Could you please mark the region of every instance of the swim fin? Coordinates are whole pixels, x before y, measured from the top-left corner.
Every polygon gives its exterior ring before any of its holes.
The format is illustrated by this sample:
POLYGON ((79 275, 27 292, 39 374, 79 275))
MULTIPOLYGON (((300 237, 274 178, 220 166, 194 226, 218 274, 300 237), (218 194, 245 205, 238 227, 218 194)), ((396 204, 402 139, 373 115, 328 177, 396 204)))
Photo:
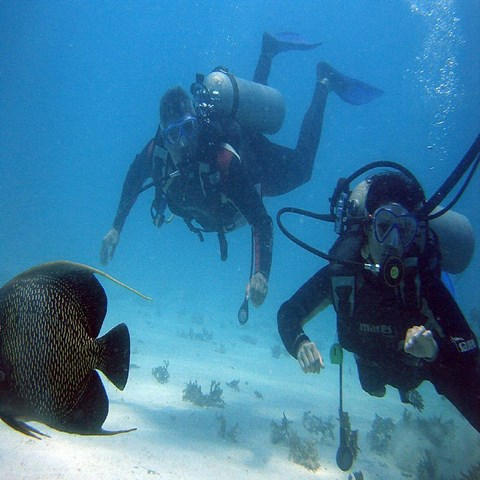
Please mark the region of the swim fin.
POLYGON ((370 102, 383 94, 383 90, 377 88, 359 80, 347 76, 337 71, 325 62, 320 62, 317 66, 317 80, 321 82, 327 82, 329 89, 334 91, 341 99, 348 103, 355 105, 362 105, 370 102))
POLYGON ((280 52, 292 50, 309 50, 321 45, 321 42, 313 43, 308 41, 295 32, 280 32, 275 34, 271 34, 266 31, 263 35, 263 51, 273 56, 280 52))

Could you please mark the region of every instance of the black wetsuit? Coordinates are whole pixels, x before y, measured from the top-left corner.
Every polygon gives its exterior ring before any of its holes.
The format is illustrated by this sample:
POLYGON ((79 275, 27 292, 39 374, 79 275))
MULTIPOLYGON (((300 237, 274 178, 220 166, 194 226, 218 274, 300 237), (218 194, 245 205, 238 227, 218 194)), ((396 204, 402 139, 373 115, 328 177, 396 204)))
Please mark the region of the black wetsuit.
POLYGON ((128 214, 147 179, 151 178, 157 186, 156 190, 154 206, 161 216, 167 205, 171 212, 183 218, 193 232, 216 232, 221 235, 241 225, 244 218, 252 227, 255 244, 255 272, 262 272, 267 279, 270 273, 272 250, 272 222, 264 207, 261 197, 248 175, 242 162, 234 155, 223 147, 222 142, 204 143, 199 150, 199 157, 191 169, 167 180, 166 177, 177 170, 167 153, 156 139, 152 139, 131 164, 124 183, 120 201, 114 221, 113 226, 117 231, 121 231, 128 214))
MULTIPOLYGON (((406 281, 402 289, 388 287, 372 272, 332 264, 323 268, 311 278, 279 309, 278 316, 279 333, 287 350, 295 357, 302 342, 309 339, 302 327, 320 310, 333 303, 337 314, 337 330, 341 346, 355 354, 362 389, 373 395, 380 395, 387 384, 399 389, 400 393, 415 389, 424 379, 432 382, 438 392, 446 396, 475 428, 480 432, 480 357, 478 342, 454 299, 441 280, 437 255, 431 252, 439 251, 433 247, 428 249, 430 255, 418 259, 418 268, 412 269, 412 277, 406 281), (402 350, 407 329, 415 325, 423 325, 432 331, 439 348, 438 357, 431 362, 415 358, 402 350)), ((333 248, 338 253, 342 248, 342 240, 333 248)), ((362 261, 358 251, 351 259, 362 261)))
MULTIPOLYGON (((182 174, 165 183, 155 196, 154 209, 161 215, 167 205, 172 212, 184 218, 191 229, 198 232, 197 223, 205 231, 215 231, 219 232, 221 249, 226 243, 222 238, 223 234, 241 225, 239 214, 252 226, 255 245, 254 273, 261 272, 268 278, 271 266, 272 248, 272 222, 263 205, 262 196, 274 196, 286 193, 310 180, 321 134, 328 89, 317 81, 311 103, 303 120, 296 148, 292 149, 272 143, 261 133, 242 131, 241 127, 226 120, 222 126, 216 124, 214 129, 201 122, 200 146, 196 160, 196 168, 188 174, 182 174), (222 143, 229 143, 240 154, 240 159, 225 152, 222 143)), ((165 176, 176 170, 161 143, 159 134, 146 145, 130 166, 123 188, 113 227, 120 233, 128 214, 147 179, 151 178, 158 185, 165 176)), ((253 81, 266 84, 272 59, 261 54, 253 81)), ((222 258, 227 257, 222 251, 222 258)))
MULTIPOLYGON (((293 149, 270 142, 264 135, 259 134, 252 136, 246 144, 248 155, 248 169, 255 183, 260 183, 263 196, 277 196, 291 191, 310 180, 322 130, 324 113, 329 90, 324 84, 316 82, 312 98, 308 109, 304 116, 295 149, 293 149)), ((272 58, 261 53, 256 68, 253 81, 266 85, 271 67, 272 58)))

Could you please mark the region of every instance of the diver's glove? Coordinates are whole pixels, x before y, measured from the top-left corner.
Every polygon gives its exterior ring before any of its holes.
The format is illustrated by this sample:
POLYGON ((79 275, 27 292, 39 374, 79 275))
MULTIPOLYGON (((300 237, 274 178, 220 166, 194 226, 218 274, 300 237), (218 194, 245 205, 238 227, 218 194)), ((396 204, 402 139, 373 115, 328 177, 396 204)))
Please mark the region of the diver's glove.
POLYGON ((256 272, 251 278, 247 287, 247 297, 251 300, 252 304, 256 307, 260 306, 264 301, 267 294, 268 288, 268 281, 264 274, 260 272, 256 272))
POLYGON ((434 361, 437 357, 439 348, 437 343, 433 336, 431 330, 427 330, 424 326, 413 326, 407 330, 404 345, 404 351, 412 356, 430 361, 434 361))
POLYGON ((320 371, 324 366, 323 360, 321 355, 314 342, 308 341, 304 341, 300 346, 297 353, 297 359, 302 369, 306 373, 320 373, 320 371))
POLYGON ((113 258, 114 252, 119 241, 120 234, 115 228, 111 228, 105 236, 104 236, 100 252, 100 261, 102 265, 107 265, 109 261, 113 258))

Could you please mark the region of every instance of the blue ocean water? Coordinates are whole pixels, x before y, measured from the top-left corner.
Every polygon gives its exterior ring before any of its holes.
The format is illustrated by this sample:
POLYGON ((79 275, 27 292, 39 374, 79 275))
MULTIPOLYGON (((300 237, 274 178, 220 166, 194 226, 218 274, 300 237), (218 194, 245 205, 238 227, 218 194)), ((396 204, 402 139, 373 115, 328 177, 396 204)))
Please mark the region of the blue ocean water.
MULTIPOLYGON (((127 167, 157 130, 159 98, 166 89, 177 84, 188 89, 197 72, 207 73, 218 65, 224 65, 241 78, 252 78, 263 32, 295 31, 312 41, 324 42, 317 50, 282 54, 275 59, 269 83, 284 94, 288 112, 283 127, 274 140, 294 147, 302 118, 313 92, 316 62, 326 60, 339 70, 385 90, 384 96, 368 105, 356 107, 344 103, 333 95, 329 97, 322 136, 312 181, 286 196, 265 199, 271 216, 286 205, 327 213, 329 199, 337 180, 369 161, 390 160, 404 164, 418 176, 428 194, 432 194, 456 165, 480 131, 480 1, 428 0, 349 0, 338 2, 275 0, 210 1, 94 0, 0 0, 0 197, 1 283, 34 264, 57 259, 68 259, 100 267, 99 251, 102 238, 112 224, 127 167)), ((237 315, 250 270, 250 233, 248 227, 229 235, 229 260, 221 263, 215 234, 200 243, 179 218, 157 230, 152 225, 149 214, 152 190, 140 196, 129 216, 114 258, 105 270, 156 299, 158 305, 195 314, 209 311, 213 318, 222 317, 221 327, 238 332, 237 315)), ((323 261, 292 245, 275 226, 273 269, 266 304, 253 312, 245 331, 276 336, 276 310, 305 280, 323 265, 323 261)), ((467 271, 452 278, 460 305, 467 316, 480 307, 476 287, 480 260, 477 251, 467 271)), ((336 238, 329 224, 293 221, 290 226, 304 239, 325 250, 336 238)), ((479 172, 454 209, 469 216, 478 239, 480 220, 479 172)), ((313 328, 334 338, 333 321, 313 328)), ((125 294, 107 286, 113 303, 125 294)), ((478 313, 473 328, 480 333, 478 313)))

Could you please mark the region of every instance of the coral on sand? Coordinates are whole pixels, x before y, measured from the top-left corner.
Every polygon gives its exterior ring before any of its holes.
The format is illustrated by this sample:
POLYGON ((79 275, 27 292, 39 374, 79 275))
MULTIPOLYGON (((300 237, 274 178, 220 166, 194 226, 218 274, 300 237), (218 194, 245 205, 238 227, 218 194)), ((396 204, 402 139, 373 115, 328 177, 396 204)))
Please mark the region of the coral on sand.
POLYGON ((385 418, 378 416, 380 415, 375 414, 375 418, 372 424, 372 427, 370 431, 367 435, 371 450, 375 452, 383 455, 389 450, 392 438, 393 433, 395 428, 395 424, 391 418, 385 418))
POLYGON ((183 391, 182 400, 189 401, 194 404, 203 407, 218 407, 223 408, 225 404, 224 400, 222 398, 223 391, 220 387, 220 383, 213 380, 211 380, 210 391, 207 395, 203 393, 200 385, 198 385, 196 381, 188 383, 183 391))
POLYGON ((168 382, 170 375, 168 371, 169 364, 169 360, 164 360, 164 365, 152 369, 152 373, 155 378, 159 383, 163 384, 168 382))
POLYGON ((281 423, 279 424, 274 421, 271 422, 271 439, 273 444, 283 444, 289 447, 289 459, 298 464, 303 466, 309 470, 316 471, 320 466, 319 457, 317 445, 317 441, 313 440, 302 438, 290 426, 291 423, 283 413, 283 417, 281 423))

